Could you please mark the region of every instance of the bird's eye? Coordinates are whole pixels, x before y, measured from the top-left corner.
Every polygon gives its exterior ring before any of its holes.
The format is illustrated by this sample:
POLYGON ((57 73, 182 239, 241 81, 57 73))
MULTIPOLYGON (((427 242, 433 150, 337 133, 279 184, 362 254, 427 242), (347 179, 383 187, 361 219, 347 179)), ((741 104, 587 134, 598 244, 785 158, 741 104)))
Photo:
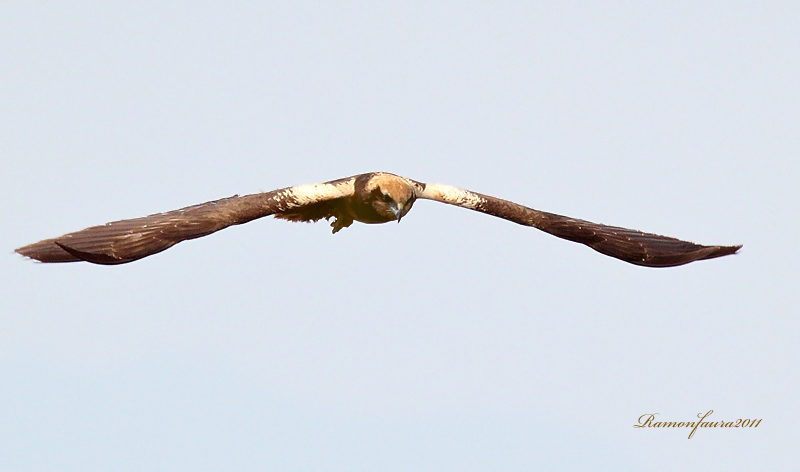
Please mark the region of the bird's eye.
POLYGON ((386 202, 391 202, 393 200, 391 196, 387 194, 384 194, 383 196, 383 200, 386 202))

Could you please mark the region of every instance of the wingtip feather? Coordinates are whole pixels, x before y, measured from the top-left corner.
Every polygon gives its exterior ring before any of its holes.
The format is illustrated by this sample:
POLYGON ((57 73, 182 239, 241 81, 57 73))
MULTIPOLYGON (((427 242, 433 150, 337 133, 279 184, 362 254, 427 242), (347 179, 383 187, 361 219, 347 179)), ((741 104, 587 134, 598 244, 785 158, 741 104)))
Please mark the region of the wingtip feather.
POLYGON ((706 256, 701 259, 710 259, 723 256, 737 254, 739 250, 744 246, 742 245, 736 245, 732 246, 718 246, 714 247, 714 251, 711 252, 706 256))
POLYGON ((76 262, 82 260, 62 249, 54 239, 49 239, 15 249, 16 253, 27 258, 41 262, 46 263, 76 262))

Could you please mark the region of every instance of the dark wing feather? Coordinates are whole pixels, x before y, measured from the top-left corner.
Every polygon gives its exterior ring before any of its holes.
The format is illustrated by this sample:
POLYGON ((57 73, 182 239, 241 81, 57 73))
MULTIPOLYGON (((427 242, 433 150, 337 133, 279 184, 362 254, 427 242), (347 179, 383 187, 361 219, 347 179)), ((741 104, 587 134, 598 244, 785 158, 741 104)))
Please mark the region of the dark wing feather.
POLYGON ((18 254, 44 262, 66 262, 85 261, 106 265, 127 263, 165 250, 179 242, 208 235, 232 225, 236 225, 269 215, 295 211, 306 206, 313 206, 319 203, 352 195, 354 177, 321 184, 296 186, 264 193, 242 196, 235 196, 164 213, 160 213, 140 218, 117 221, 67 234, 58 238, 49 239, 17 249, 18 254))
POLYGON ((598 224, 545 212, 541 212, 544 217, 542 221, 537 227, 560 238, 584 244, 601 253, 633 264, 651 267, 668 267, 681 265, 698 260, 714 258, 735 253, 742 246, 704 246, 670 237, 624 228, 598 224))
POLYGON ((466 208, 496 216, 523 225, 535 227, 560 238, 584 244, 601 253, 633 264, 650 267, 668 267, 681 265, 698 260, 715 258, 736 253, 741 246, 704 246, 670 237, 624 228, 599 224, 532 209, 512 202, 489 196, 440 184, 426 184, 415 182, 417 189, 417 197, 434 200, 466 208))

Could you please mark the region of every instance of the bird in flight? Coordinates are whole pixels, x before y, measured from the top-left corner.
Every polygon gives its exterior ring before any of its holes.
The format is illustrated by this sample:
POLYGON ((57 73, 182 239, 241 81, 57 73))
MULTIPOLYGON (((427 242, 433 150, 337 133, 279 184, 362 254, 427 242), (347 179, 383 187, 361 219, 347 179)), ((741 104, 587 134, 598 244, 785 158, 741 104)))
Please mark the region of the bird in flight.
POLYGON ((706 246, 641 231, 599 224, 533 209, 509 201, 446 185, 420 182, 385 172, 373 172, 317 184, 294 186, 263 193, 225 198, 172 211, 139 218, 116 221, 49 239, 16 249, 19 254, 45 263, 86 261, 91 263, 109 265, 128 263, 161 252, 182 241, 202 237, 231 226, 241 224, 269 215, 295 222, 310 222, 333 218, 331 225, 335 233, 357 221, 370 224, 400 221, 409 211, 417 199, 432 200, 481 212, 527 226, 531 226, 560 238, 584 244, 601 253, 637 265, 651 267, 669 267, 734 254, 741 246, 706 246))

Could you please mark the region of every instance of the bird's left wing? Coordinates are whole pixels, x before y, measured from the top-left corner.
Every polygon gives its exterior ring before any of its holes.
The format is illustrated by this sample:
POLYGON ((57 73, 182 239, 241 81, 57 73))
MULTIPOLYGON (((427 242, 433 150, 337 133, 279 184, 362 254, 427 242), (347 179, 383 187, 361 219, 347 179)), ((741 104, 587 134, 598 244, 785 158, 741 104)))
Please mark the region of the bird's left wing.
POLYGON ((681 265, 698 260, 715 258, 735 253, 742 246, 704 246, 670 237, 624 228, 599 224, 533 209, 509 201, 446 185, 414 182, 417 197, 441 202, 470 209, 505 219, 522 225, 535 227, 560 238, 584 244, 601 253, 633 264, 650 267, 668 267, 681 265))
POLYGON ((15 250, 21 255, 44 262, 64 262, 85 261, 106 265, 127 263, 162 251, 182 241, 205 236, 230 226, 245 223, 261 217, 288 212, 353 195, 355 176, 324 183, 295 186, 263 193, 225 198, 168 212, 132 219, 111 222, 29 245, 15 250))

